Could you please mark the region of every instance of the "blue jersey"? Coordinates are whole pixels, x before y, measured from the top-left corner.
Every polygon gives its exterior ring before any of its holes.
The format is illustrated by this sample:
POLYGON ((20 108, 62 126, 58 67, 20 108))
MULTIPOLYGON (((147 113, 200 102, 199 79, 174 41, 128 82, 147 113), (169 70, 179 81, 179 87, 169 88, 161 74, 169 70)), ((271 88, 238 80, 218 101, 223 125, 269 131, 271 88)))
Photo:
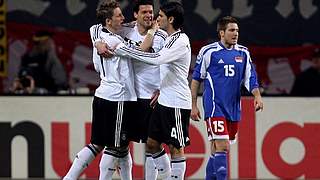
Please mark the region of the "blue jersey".
POLYGON ((258 87, 257 77, 256 72, 252 63, 248 49, 246 47, 236 44, 233 49, 228 49, 223 46, 221 42, 217 42, 204 46, 199 52, 193 74, 193 79, 200 82, 204 80, 203 104, 205 113, 205 119, 212 117, 222 117, 232 121, 239 121, 241 109, 240 101, 241 97, 241 86, 244 85, 249 92, 258 87))

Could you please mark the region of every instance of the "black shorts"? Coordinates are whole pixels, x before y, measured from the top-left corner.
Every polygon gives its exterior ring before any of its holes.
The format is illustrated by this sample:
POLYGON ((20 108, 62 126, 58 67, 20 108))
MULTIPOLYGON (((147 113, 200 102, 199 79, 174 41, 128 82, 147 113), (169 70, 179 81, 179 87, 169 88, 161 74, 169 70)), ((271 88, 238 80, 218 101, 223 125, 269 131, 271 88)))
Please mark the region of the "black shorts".
POLYGON ((92 105, 92 112, 93 110, 92 116, 91 139, 91 143, 102 146, 117 147, 123 147, 128 146, 129 142, 128 136, 129 126, 129 122, 133 116, 133 109, 135 102, 127 101, 121 101, 117 102, 111 101, 96 97, 94 97, 92 105))
POLYGON ((189 132, 190 114, 191 110, 187 109, 184 109, 167 107, 157 104, 151 117, 151 122, 149 126, 149 137, 161 143, 170 144, 177 148, 185 147, 190 144, 189 136, 189 132))
POLYGON ((132 141, 140 143, 146 143, 148 138, 148 132, 149 124, 153 110, 153 109, 150 105, 151 100, 149 99, 138 99, 134 108, 134 113, 133 118, 129 123, 129 140, 132 141))

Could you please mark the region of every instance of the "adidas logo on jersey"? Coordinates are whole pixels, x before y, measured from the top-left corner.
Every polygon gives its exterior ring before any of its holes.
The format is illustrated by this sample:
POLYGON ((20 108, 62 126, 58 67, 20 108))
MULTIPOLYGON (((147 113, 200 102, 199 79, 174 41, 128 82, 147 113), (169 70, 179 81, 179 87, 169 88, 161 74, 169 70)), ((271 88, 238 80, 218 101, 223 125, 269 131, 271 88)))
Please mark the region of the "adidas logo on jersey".
POLYGON ((218 64, 220 64, 224 63, 224 62, 221 58, 218 62, 218 64))

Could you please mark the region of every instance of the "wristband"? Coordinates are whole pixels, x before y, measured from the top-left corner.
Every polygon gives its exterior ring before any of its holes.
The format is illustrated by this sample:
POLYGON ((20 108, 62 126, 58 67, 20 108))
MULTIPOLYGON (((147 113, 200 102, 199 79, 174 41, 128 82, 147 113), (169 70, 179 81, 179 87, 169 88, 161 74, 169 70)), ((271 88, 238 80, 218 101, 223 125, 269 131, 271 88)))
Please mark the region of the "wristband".
POLYGON ((151 30, 150 28, 147 32, 147 34, 150 34, 151 36, 155 36, 154 35, 156 31, 156 30, 151 28, 151 30))

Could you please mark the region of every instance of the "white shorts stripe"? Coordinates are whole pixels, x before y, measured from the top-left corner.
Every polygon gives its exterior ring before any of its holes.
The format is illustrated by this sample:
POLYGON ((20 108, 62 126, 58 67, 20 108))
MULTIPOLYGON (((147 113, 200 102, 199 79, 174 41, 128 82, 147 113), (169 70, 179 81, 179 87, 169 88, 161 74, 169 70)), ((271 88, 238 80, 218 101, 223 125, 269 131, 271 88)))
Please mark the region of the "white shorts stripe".
POLYGON ((118 102, 117 117, 116 124, 115 139, 115 147, 120 147, 121 133, 122 118, 123 116, 123 108, 124 102, 122 101, 120 102, 118 102))
POLYGON ((176 124, 177 134, 178 140, 181 146, 185 146, 183 133, 181 119, 181 113, 179 108, 175 108, 175 114, 176 124))

